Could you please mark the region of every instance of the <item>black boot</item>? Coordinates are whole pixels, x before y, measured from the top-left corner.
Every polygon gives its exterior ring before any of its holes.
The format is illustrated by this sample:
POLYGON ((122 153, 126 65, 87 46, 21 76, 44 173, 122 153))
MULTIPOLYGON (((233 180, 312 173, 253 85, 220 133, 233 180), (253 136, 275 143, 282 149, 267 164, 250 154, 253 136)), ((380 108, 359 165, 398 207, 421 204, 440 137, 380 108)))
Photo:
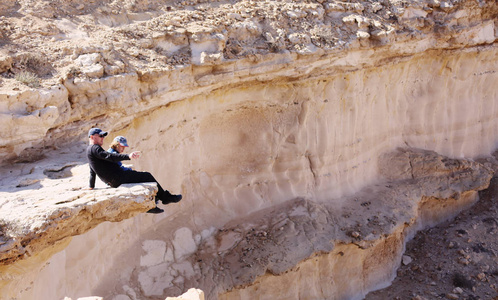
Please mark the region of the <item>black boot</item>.
POLYGON ((147 213, 156 214, 164 212, 164 210, 156 206, 156 207, 153 208, 147 211, 147 213))
POLYGON ((182 201, 182 195, 171 195, 171 194, 161 199, 161 200, 164 205, 172 203, 176 203, 180 202, 181 199, 182 201))

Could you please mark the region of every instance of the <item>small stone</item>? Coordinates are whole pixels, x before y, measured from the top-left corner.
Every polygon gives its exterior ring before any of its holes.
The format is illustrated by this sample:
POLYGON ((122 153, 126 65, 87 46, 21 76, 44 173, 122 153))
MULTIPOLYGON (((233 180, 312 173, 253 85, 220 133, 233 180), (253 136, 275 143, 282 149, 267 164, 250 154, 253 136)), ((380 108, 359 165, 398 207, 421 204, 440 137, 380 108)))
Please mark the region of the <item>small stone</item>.
POLYGON ((351 233, 351 236, 355 238, 356 238, 360 237, 360 233, 356 231, 355 231, 351 233))
POLYGON ((383 8, 383 5, 377 2, 374 2, 372 5, 372 11, 375 13, 383 8))
POLYGON ((485 281, 486 279, 486 275, 483 273, 479 273, 477 276, 478 279, 482 281, 485 281))
POLYGON ((450 242, 448 245, 448 248, 452 249, 453 247, 454 249, 455 243, 454 242, 450 242))
POLYGON ((297 33, 293 33, 288 36, 289 41, 293 44, 308 44, 311 42, 311 38, 306 34, 297 33))
POLYGON ((360 39, 366 39, 370 38, 370 34, 368 32, 364 31, 358 31, 356 34, 356 36, 360 39))
POLYGON ((227 16, 228 18, 241 21, 245 19, 239 14, 237 13, 229 13, 227 16))
POLYGON ((429 5, 433 7, 439 7, 440 5, 440 1, 438 0, 430 0, 428 1, 428 5, 429 5))
POLYGON ((463 265, 468 265, 469 263, 469 261, 468 260, 464 258, 460 258, 458 261, 458 263, 462 264, 463 265))
POLYGON ((200 56, 200 64, 206 64, 215 63, 219 62, 223 60, 223 54, 221 53, 212 53, 202 52, 200 56))
POLYGON ((445 1, 446 2, 441 2, 440 4, 440 8, 445 11, 448 11, 453 8, 453 4, 445 1))
POLYGON ((459 296, 455 294, 451 293, 449 293, 445 296, 449 299, 459 299, 459 296))
POLYGON ((457 287, 451 291, 455 294, 461 294, 463 293, 463 289, 459 287, 457 287))
POLYGON ((402 257, 402 261, 403 265, 407 265, 411 263, 413 260, 410 256, 404 255, 402 257))
POLYGON ((99 78, 103 76, 104 74, 104 67, 100 64, 95 64, 95 65, 84 67, 81 68, 81 72, 91 78, 99 78))

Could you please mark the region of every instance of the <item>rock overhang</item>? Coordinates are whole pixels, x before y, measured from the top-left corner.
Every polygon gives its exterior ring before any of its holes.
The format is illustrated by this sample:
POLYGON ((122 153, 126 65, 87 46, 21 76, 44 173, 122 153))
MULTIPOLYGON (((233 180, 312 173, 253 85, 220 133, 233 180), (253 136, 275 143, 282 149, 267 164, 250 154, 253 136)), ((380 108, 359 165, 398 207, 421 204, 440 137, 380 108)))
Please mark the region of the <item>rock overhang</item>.
POLYGON ((0 225, 1 229, 0 244, 0 265, 14 264, 17 260, 36 255, 46 249, 67 238, 84 233, 103 222, 118 222, 147 211, 155 206, 154 198, 157 191, 156 183, 124 184, 117 188, 111 188, 98 181, 96 188, 91 191, 88 187, 89 165, 81 162, 59 160, 55 167, 52 161, 47 162, 43 160, 36 163, 23 165, 23 169, 29 169, 28 173, 20 177, 12 176, 9 181, 5 176, 2 183, 11 186, 3 186, 0 192, 2 200, 0 207, 0 225))

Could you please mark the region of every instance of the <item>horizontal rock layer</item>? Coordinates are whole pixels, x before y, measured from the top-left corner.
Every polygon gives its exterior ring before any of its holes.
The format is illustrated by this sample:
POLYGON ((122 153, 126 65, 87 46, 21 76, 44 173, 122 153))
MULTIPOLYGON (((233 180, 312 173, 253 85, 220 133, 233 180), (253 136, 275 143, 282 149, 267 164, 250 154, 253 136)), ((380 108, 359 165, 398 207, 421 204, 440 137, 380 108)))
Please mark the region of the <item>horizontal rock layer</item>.
MULTIPOLYGON (((110 283, 120 290, 132 283, 146 295, 170 295, 176 295, 183 291, 184 274, 189 274, 190 267, 180 258, 196 249, 196 242, 209 237, 214 228, 220 228, 233 219, 298 198, 310 199, 322 205, 344 206, 351 199, 347 197, 379 181, 377 157, 392 148, 405 145, 434 150, 453 157, 473 157, 490 153, 496 145, 495 133, 497 125, 496 91, 487 87, 496 80, 494 48, 484 47, 478 50, 436 52, 432 55, 393 59, 392 63, 380 68, 369 68, 337 74, 324 74, 320 79, 314 78, 257 83, 236 88, 227 87, 169 105, 137 118, 125 129, 110 134, 125 134, 134 149, 142 150, 143 156, 137 167, 152 172, 167 189, 185 194, 185 202, 179 208, 174 207, 168 217, 156 224, 144 221, 142 230, 150 240, 163 240, 165 252, 170 254, 163 265, 153 265, 135 273, 120 266, 127 261, 134 261, 135 266, 140 264, 136 251, 146 252, 141 243, 125 246, 137 249, 111 260, 90 280, 83 285, 67 274, 67 287, 84 297, 91 290, 105 295, 110 283), (190 238, 175 240, 175 231, 182 237, 182 228, 188 228, 190 238), (176 256, 167 250, 174 244, 182 251, 176 256), (442 53, 446 54, 446 62, 436 60, 442 53), (115 274, 124 274, 121 280, 109 274, 110 270, 115 274), (178 263, 170 268, 171 259, 178 263), (152 232, 161 232, 159 237, 152 232), (445 66, 452 66, 452 72, 445 66)), ((51 286, 45 282, 56 274, 40 272, 40 276, 32 275, 37 286, 51 286)), ((16 185, 29 187, 36 183, 18 180, 16 185)), ((57 264, 50 259, 51 265, 63 268, 68 262, 57 264)), ((81 122, 71 126, 81 131, 81 122)), ((75 246, 66 249, 78 253, 75 246)), ((5 289, 15 294, 16 288, 5 289)), ((88 256, 88 263, 97 260, 88 256)), ((64 250, 64 255, 76 258, 64 250)))
POLYGON ((203 289, 209 298, 227 299, 260 296, 299 298, 325 298, 336 297, 342 299, 360 298, 371 290, 385 285, 392 279, 401 260, 405 242, 418 230, 437 223, 472 205, 476 200, 477 191, 486 188, 493 173, 492 169, 474 161, 462 159, 450 159, 430 151, 411 149, 401 149, 383 154, 380 160, 379 182, 342 199, 319 203, 310 199, 294 199, 236 219, 217 229, 213 227, 198 231, 188 225, 188 205, 168 206, 164 216, 141 215, 119 223, 104 223, 88 233, 75 237, 60 253, 47 255, 43 253, 11 266, 24 266, 23 277, 32 279, 34 283, 16 280, 11 268, 5 267, 11 283, 2 289, 4 295, 15 295, 20 299, 29 299, 33 293, 42 293, 56 298, 63 294, 74 298, 91 294, 112 298, 119 295, 139 298, 177 295, 193 286, 203 289))
MULTIPOLYGON (((178 295, 190 286, 204 288, 210 297, 228 298, 263 293, 273 284, 297 283, 290 288, 276 292, 305 297, 362 297, 368 290, 381 286, 392 278, 405 242, 414 231, 449 216, 475 201, 476 191, 486 187, 491 172, 469 159, 490 154, 496 148, 498 127, 496 25, 496 2, 451 1, 404 4, 400 2, 298 4, 270 2, 279 22, 292 21, 278 32, 279 23, 266 24, 255 5, 241 1, 234 6, 238 11, 228 15, 234 26, 206 22, 201 27, 197 21, 212 14, 187 9, 158 16, 135 1, 132 14, 121 14, 118 7, 83 5, 79 10, 86 14, 96 9, 98 32, 94 36, 75 24, 63 18, 42 31, 56 42, 44 48, 59 54, 60 60, 51 58, 58 78, 46 78, 43 89, 33 90, 23 86, 0 93, 0 157, 3 163, 18 161, 2 170, 2 191, 8 201, 0 207, 10 223, 16 224, 13 207, 35 212, 34 221, 21 226, 23 243, 4 243, 5 263, 24 258, 0 272, 7 280, 0 292, 7 297, 29 299, 38 294, 53 298, 101 295, 131 298, 178 295), (89 217, 77 197, 90 202, 94 192, 75 190, 61 196, 45 185, 65 181, 58 176, 85 161, 78 148, 92 125, 111 131, 110 136, 125 135, 133 149, 144 153, 135 168, 151 171, 166 189, 184 195, 184 200, 161 216, 140 215, 115 225, 106 223, 70 241, 58 239, 85 231, 96 224, 89 218, 74 228, 60 216, 61 210, 46 211, 48 224, 35 207, 39 198, 77 216, 89 217), (74 165, 59 162, 56 152, 79 153, 74 165), (315 21, 337 29, 338 37, 323 36, 315 21), (443 158, 431 152, 402 150, 393 155, 388 153, 399 147, 429 149, 448 157, 443 158), (356 284, 352 287, 336 278, 346 264, 355 267, 342 277, 356 284), (27 162, 45 157, 53 167, 37 168, 27 162), (32 239, 38 228, 47 228, 47 238, 32 239), (328 288, 304 289, 308 286, 324 287, 322 277, 334 283, 328 288), (38 192, 49 195, 28 196, 23 191, 38 192), (372 269, 382 268, 382 274, 373 274, 372 269), (183 27, 182 20, 196 21, 183 27), (57 247, 45 247, 57 240, 57 247), (96 47, 105 39, 106 47, 96 47), (66 46, 71 40, 79 46, 66 46)), ((116 191, 90 209, 98 220, 121 220, 116 194, 124 193, 130 216, 149 207, 152 187, 138 186, 136 195, 125 190, 116 191)), ((1 24, 12 41, 32 41, 8 16, 1 24)), ((0 51, 0 70, 15 73, 23 57, 0 51)), ((44 18, 27 1, 1 3, 7 9, 44 18)), ((69 0, 53 15, 66 16, 77 6, 69 0)), ((72 177, 85 182, 87 167, 72 177)), ((34 6, 49 7, 47 1, 40 1, 34 6)), ((3 78, 6 87, 13 78, 3 78)))
MULTIPOLYGON (((498 9, 496 3, 467 1, 436 1, 405 3, 390 1, 379 3, 361 3, 331 2, 315 3, 249 2, 241 1, 233 6, 199 4, 198 11, 175 4, 164 11, 160 1, 154 5, 140 1, 119 8, 105 3, 84 5, 66 1, 55 11, 47 1, 22 1, 6 6, 5 11, 15 10, 32 22, 26 25, 18 20, 16 14, 3 16, 6 38, 47 53, 45 58, 31 58, 24 53, 17 55, 16 43, 7 43, 0 56, 4 72, 10 74, 33 65, 44 65, 47 58, 54 65, 49 73, 55 78, 47 88, 36 90, 22 86, 0 91, 0 160, 37 160, 43 147, 65 144, 85 134, 79 130, 98 124, 113 129, 121 129, 129 125, 136 116, 147 114, 174 101, 191 99, 224 88, 233 89, 242 84, 312 78, 316 80, 332 77, 336 74, 389 65, 423 53, 423 58, 452 56, 453 50, 490 45, 488 51, 493 51, 497 35, 494 20, 498 9), (63 19, 51 25, 39 11, 53 11, 51 16, 67 17, 73 14, 83 14, 93 22, 79 27, 75 20, 63 19), (127 14, 143 14, 142 19, 122 18, 127 14), (40 30, 32 30, 35 23, 40 30), (205 20, 201 26, 196 20, 205 20), (219 55, 224 59, 212 60, 219 55), (83 5, 76 11, 73 7, 83 5), (42 50, 37 43, 45 45, 42 50)), ((438 59, 440 64, 432 69, 424 66, 429 73, 445 76, 458 71, 457 80, 468 80, 474 66, 472 62, 462 63, 438 59)), ((491 54, 487 68, 475 72, 475 76, 496 79, 495 54, 491 54)), ((408 83, 390 80, 391 85, 404 85, 408 83)), ((401 79, 403 74, 396 74, 393 79, 401 79)), ((191 1, 194 8, 198 1, 191 1)), ((441 84, 434 80, 434 87, 441 84)), ((12 80, 6 75, 5 82, 12 80)))
POLYGON ((300 199, 267 209, 230 223, 201 245, 190 261, 197 274, 193 274, 187 285, 198 286, 209 292, 213 297, 223 291, 230 291, 219 298, 226 299, 253 297, 268 297, 300 299, 304 298, 323 299, 333 298, 342 299, 362 298, 367 292, 385 284, 394 277, 396 269, 399 265, 406 241, 416 230, 439 222, 474 203, 477 191, 488 187, 493 171, 470 161, 449 159, 427 151, 400 150, 382 156, 380 164, 390 168, 381 174, 390 179, 366 188, 344 200, 343 205, 318 204, 308 200, 300 199))

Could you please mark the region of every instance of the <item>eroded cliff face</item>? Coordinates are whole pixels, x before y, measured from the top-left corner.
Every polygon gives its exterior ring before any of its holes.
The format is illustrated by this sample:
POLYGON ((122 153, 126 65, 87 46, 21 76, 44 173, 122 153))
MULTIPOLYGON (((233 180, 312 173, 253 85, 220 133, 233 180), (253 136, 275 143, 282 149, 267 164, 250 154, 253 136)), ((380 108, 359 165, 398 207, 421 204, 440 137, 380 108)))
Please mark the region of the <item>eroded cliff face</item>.
MULTIPOLYGON (((309 79, 334 79, 336 75, 373 67, 394 65, 400 61, 423 57, 440 64, 438 68, 426 70, 437 74, 460 73, 458 80, 469 80, 474 66, 473 60, 463 63, 445 59, 453 53, 491 51, 490 64, 474 73, 492 82, 495 77, 494 58, 496 3, 492 1, 425 1, 339 2, 331 1, 307 2, 239 1, 232 3, 187 1, 183 2, 159 1, 153 4, 146 1, 96 1, 84 4, 77 1, 59 1, 57 5, 50 1, 7 1, 2 4, 2 47, 0 55, 2 78, 2 148, 0 153, 3 159, 27 160, 39 157, 37 152, 44 147, 69 142, 68 131, 76 138, 85 136, 76 129, 98 124, 114 129, 122 129, 139 115, 146 114, 171 102, 209 94, 219 89, 232 89, 246 83, 249 87, 253 82, 272 83, 309 79), (28 80, 22 71, 38 76, 39 80, 28 80), (45 87, 37 91, 29 89, 27 85, 45 87)), ((423 91, 423 82, 410 84, 402 79, 410 73, 392 74, 388 86, 405 87, 423 91)), ((402 72, 418 71, 416 63, 402 72)), ((471 54, 477 62, 484 60, 471 54)), ((433 87, 440 87, 439 83, 434 81, 433 87)), ((359 98, 371 98, 364 94, 359 98)))
MULTIPOLYGON (((497 3, 480 1, 288 2, 183 3, 105 2, 79 4, 64 0, 46 16, 47 1, 30 2, 2 2, 6 12, 2 21, 4 43, 0 57, 3 74, 0 154, 4 163, 2 218, 11 223, 16 218, 5 218, 7 209, 29 200, 36 188, 56 195, 58 181, 48 181, 49 167, 29 172, 32 161, 45 156, 48 166, 61 158, 53 153, 72 145, 60 168, 85 167, 83 154, 75 148, 93 125, 127 137, 132 149, 144 152, 134 168, 151 171, 166 189, 185 196, 180 204, 167 206, 163 216, 140 215, 118 223, 105 223, 72 239, 48 239, 35 251, 25 251, 36 246, 22 234, 4 235, 10 246, 1 245, 4 268, 1 295, 26 300, 42 294, 52 298, 100 295, 117 299, 138 299, 176 295, 192 287, 202 288, 209 298, 361 298, 369 291, 386 285, 393 278, 406 242, 418 229, 433 225, 476 202, 476 191, 486 188, 494 171, 489 166, 473 162, 474 158, 490 155, 497 147, 498 111, 496 27, 497 3), (20 69, 40 73, 42 88, 29 89, 12 78, 20 69), (14 54, 15 41, 48 55, 34 67, 25 56, 14 54), (39 29, 32 34, 21 33, 29 23, 39 29), (15 189, 16 185, 31 193, 29 197, 15 189), (14 12, 27 16, 21 21, 14 12)), ((141 202, 128 196, 123 216, 146 211, 151 201, 141 202)), ((84 192, 85 172, 73 172, 70 182, 81 197, 92 197, 94 192, 84 192)), ((105 221, 121 221, 112 217, 115 207, 96 222, 87 217, 77 235, 105 221)), ((28 236, 55 236, 41 226, 29 226, 28 236)), ((131 192, 101 188, 113 200, 131 192)), ((38 199, 45 205, 61 204, 49 196, 38 199)), ((146 196, 150 201, 152 187, 137 186, 146 196)), ((77 220, 80 207, 68 213, 77 220)), ((73 195, 62 202, 77 204, 73 195)))

